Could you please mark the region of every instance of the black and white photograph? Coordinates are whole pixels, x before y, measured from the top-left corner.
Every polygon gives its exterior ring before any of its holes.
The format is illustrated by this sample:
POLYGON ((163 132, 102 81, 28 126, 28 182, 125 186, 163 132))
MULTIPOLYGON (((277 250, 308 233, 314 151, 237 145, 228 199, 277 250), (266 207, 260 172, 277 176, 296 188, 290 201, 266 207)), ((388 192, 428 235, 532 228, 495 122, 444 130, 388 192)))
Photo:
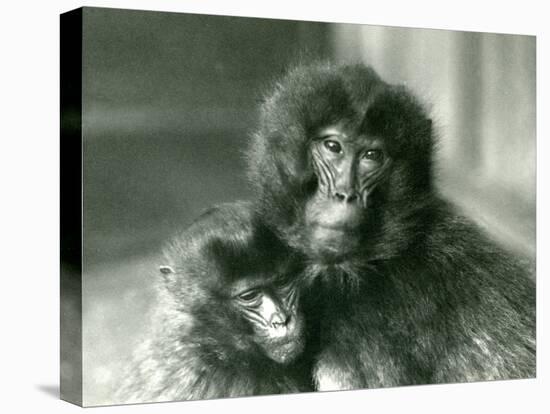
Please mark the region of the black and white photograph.
MULTIPOLYGON (((55 336, 57 383, 40 379, 34 390, 64 406, 147 409, 197 409, 196 404, 215 404, 217 412, 237 403, 276 409, 278 403, 314 411, 328 398, 368 411, 369 399, 409 397, 397 411, 426 407, 411 401, 437 391, 466 401, 472 388, 506 387, 501 398, 522 401, 520 388, 533 397, 545 375, 541 321, 544 247, 541 237, 541 145, 541 40, 540 32, 493 26, 410 24, 374 17, 357 4, 357 17, 347 21, 315 14, 295 16, 223 9, 155 7, 146 2, 100 2, 59 8, 48 17, 59 30, 49 37, 57 42, 57 110, 57 136, 48 137, 57 158, 46 161, 54 166, 55 222, 47 221, 58 235, 44 248, 57 253, 55 269, 27 249, 24 258, 11 256, 18 276, 43 273, 57 288, 57 297, 47 298, 47 308, 57 307, 57 323, 48 325, 37 315, 33 345, 41 355, 42 329, 55 336)), ((29 188, 34 201, 23 203, 38 214, 49 202, 29 188)), ((37 184, 45 180, 30 160, 25 166, 37 184)), ((482 411, 500 403, 488 392, 482 411)), ((438 397, 439 411, 465 412, 443 407, 445 397, 438 397)), ((32 356, 19 359, 32 371, 32 356)), ((40 314, 40 302, 31 301, 34 311, 40 314)))
MULTIPOLYGON (((84 7, 61 17, 62 60, 74 58, 82 84, 79 139, 69 141, 82 153, 82 262, 62 269, 62 317, 81 317, 81 354, 73 338, 62 331, 61 397, 85 406, 203 399, 526 378, 536 377, 535 280, 535 36, 483 33, 84 7), (80 55, 66 57, 74 40, 82 38, 80 55), (82 32, 64 32, 64 19, 82 32), (71 278, 81 276, 80 285, 71 278)), ((61 224, 65 225, 63 184, 78 154, 66 153, 61 136, 61 224)))

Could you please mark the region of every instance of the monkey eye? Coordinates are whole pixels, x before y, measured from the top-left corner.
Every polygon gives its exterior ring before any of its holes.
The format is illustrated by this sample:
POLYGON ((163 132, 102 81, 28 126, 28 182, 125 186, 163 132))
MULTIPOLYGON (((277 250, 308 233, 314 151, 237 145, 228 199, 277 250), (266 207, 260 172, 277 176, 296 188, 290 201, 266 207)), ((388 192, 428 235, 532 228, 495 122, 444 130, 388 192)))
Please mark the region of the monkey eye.
POLYGON ((364 153, 363 158, 367 160, 378 161, 380 161, 383 157, 383 152, 380 150, 374 149, 370 149, 372 150, 368 150, 364 153))
POLYGON ((331 152, 336 153, 340 153, 342 152, 342 148, 341 144, 333 140, 328 140, 328 139, 322 142, 325 148, 331 152))
POLYGON ((261 291, 256 289, 252 289, 250 290, 242 293, 237 296, 239 299, 245 302, 251 302, 256 300, 260 298, 261 294, 261 291))
POLYGON ((273 283, 274 287, 277 291, 283 291, 288 290, 293 288, 293 283, 292 283, 288 280, 277 280, 277 281, 273 283))

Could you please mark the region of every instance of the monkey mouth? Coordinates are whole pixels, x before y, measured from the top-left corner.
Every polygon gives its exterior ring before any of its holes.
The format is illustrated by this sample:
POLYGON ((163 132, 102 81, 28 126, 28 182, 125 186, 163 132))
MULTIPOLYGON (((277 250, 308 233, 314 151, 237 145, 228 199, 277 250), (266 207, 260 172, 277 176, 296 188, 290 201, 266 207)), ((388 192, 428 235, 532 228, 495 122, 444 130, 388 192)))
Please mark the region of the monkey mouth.
POLYGON ((279 342, 274 342, 273 345, 278 349, 273 353, 280 356, 281 355, 285 355, 291 353, 295 347, 297 347, 298 344, 296 339, 292 340, 286 340, 279 342))
POLYGON ((344 224, 340 223, 334 223, 326 222, 328 223, 322 222, 317 222, 317 227, 328 230, 333 231, 341 232, 345 232, 349 230, 349 227, 344 224))
POLYGON ((290 348, 293 344, 295 345, 299 340, 299 335, 289 335, 282 338, 272 341, 274 342, 272 343, 278 347, 290 348))
POLYGON ((326 216, 322 215, 312 220, 310 220, 308 224, 311 225, 331 229, 340 229, 346 231, 353 231, 357 226, 357 222, 360 221, 355 218, 351 218, 346 214, 338 214, 333 216, 326 216))
POLYGON ((325 243, 332 244, 336 244, 335 248, 336 247, 341 244, 358 238, 358 234, 347 226, 339 223, 318 223, 310 232, 312 237, 317 240, 325 243))

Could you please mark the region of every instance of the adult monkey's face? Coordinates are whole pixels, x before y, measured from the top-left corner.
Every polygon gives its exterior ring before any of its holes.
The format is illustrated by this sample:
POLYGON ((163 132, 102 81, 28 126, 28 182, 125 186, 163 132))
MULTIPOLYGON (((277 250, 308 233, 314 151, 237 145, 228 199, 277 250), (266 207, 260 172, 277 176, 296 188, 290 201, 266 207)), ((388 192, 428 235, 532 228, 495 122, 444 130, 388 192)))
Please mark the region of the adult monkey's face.
POLYGON ((248 155, 251 181, 258 190, 256 209, 263 221, 291 246, 302 252, 315 264, 342 264, 345 269, 357 262, 361 264, 390 257, 408 248, 420 233, 418 229, 430 218, 422 217, 423 206, 432 199, 431 159, 433 146, 431 122, 422 106, 404 87, 387 84, 370 68, 361 64, 338 66, 322 63, 295 67, 277 83, 262 105, 259 129, 255 134, 248 155))
POLYGON ((337 260, 358 249, 361 243, 362 227, 367 221, 369 196, 391 166, 390 158, 385 153, 382 139, 359 132, 356 128, 341 124, 320 128, 309 146, 311 163, 318 181, 316 190, 306 203, 304 214, 305 228, 311 251, 317 256, 330 260, 337 260))

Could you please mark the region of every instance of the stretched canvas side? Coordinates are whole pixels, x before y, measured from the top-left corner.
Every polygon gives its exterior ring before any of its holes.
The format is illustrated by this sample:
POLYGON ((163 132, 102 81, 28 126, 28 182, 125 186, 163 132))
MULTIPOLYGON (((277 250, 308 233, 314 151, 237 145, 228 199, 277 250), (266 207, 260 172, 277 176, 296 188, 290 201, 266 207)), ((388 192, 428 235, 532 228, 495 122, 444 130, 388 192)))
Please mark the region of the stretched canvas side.
POLYGON ((60 294, 60 322, 61 326, 60 355, 60 399, 82 406, 82 173, 82 124, 82 9, 77 9, 60 15, 60 76, 60 110, 61 114, 60 161, 60 259, 61 263, 60 294))

